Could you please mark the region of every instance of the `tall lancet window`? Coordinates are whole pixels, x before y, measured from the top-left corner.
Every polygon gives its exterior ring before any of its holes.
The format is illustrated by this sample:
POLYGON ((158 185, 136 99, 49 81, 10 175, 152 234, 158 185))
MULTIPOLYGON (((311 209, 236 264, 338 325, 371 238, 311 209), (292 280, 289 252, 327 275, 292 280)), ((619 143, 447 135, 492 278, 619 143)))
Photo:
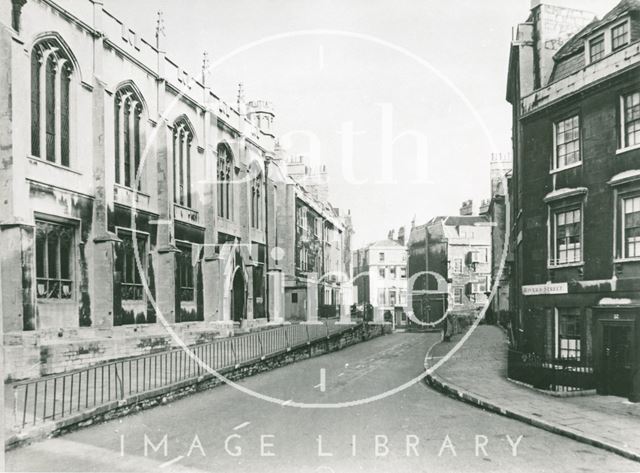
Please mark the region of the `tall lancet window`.
POLYGON ((131 85, 125 85, 116 91, 114 105, 114 118, 115 182, 126 187, 142 190, 143 182, 140 166, 141 162, 141 121, 143 110, 142 101, 131 85))
POLYGON ((72 62, 65 50, 56 39, 48 38, 40 41, 33 47, 31 58, 31 155, 64 166, 68 167, 70 163, 70 101, 71 83, 74 70, 72 62))
POLYGON ((181 118, 176 121, 173 127, 173 146, 174 184, 174 202, 180 205, 190 208, 192 207, 191 182, 191 163, 192 147, 194 136, 193 129, 185 118, 181 118))
POLYGON ((258 173, 251 181, 251 225, 253 228, 260 229, 263 210, 262 211, 263 182, 262 173, 258 173))
POLYGON ((233 212, 232 189, 232 182, 233 160, 232 155, 228 147, 223 144, 219 144, 217 150, 218 157, 217 170, 217 186, 218 215, 223 218, 228 219, 232 219, 233 212))

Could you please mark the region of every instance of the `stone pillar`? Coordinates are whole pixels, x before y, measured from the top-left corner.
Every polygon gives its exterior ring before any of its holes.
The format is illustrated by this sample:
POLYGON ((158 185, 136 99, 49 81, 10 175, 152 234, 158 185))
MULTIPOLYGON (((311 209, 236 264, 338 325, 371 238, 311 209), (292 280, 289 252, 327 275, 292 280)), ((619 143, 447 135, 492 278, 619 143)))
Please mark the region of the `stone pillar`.
POLYGON ((0 64, 4 64, 0 71, 0 242, 0 274, 2 289, 0 304, 4 332, 31 330, 37 329, 35 302, 35 276, 31 271, 35 266, 33 261, 34 239, 34 227, 33 214, 29 204, 29 185, 25 179, 27 162, 26 156, 30 154, 29 139, 14 140, 13 130, 21 130, 19 137, 30 136, 29 110, 13 106, 12 97, 27 97, 30 93, 30 81, 23 79, 30 76, 30 56, 23 53, 24 44, 14 41, 12 29, 0 24, 0 64))
POLYGON ((268 312, 271 318, 269 323, 276 324, 282 324, 285 320, 284 295, 284 273, 279 269, 273 269, 268 271, 267 275, 269 292, 268 297, 268 312))
POLYGON ((346 282, 342 281, 340 288, 340 316, 338 324, 351 324, 356 323, 351 321, 351 306, 353 303, 353 286, 351 282, 346 282))
POLYGON ((157 162, 158 210, 159 214, 157 232, 157 246, 153 256, 156 294, 157 315, 163 317, 167 323, 174 323, 179 309, 176 294, 176 255, 179 251, 174 243, 173 221, 173 212, 171 158, 175 159, 175 156, 169 157, 169 136, 167 123, 162 118, 157 126, 159 127, 157 135, 157 162))
POLYGON ((113 158, 106 155, 105 113, 107 109, 106 101, 110 100, 107 96, 102 78, 103 72, 103 63, 102 58, 104 46, 101 26, 102 2, 94 0, 94 26, 99 33, 93 40, 93 85, 92 100, 93 158, 92 162, 94 195, 92 232, 93 240, 91 251, 93 257, 90 261, 90 271, 91 317, 92 325, 98 327, 113 327, 114 314, 120 309, 116 302, 114 277, 116 244, 120 241, 117 236, 108 231, 108 204, 110 195, 113 191, 113 182, 107 182, 107 166, 113 164, 113 158))
POLYGON ((318 321, 318 288, 317 277, 315 273, 309 273, 307 276, 307 290, 306 299, 307 303, 306 308, 306 323, 313 324, 318 324, 322 323, 318 321))
POLYGON ((374 308, 374 312, 373 323, 376 324, 384 324, 384 309, 381 307, 376 307, 374 308))

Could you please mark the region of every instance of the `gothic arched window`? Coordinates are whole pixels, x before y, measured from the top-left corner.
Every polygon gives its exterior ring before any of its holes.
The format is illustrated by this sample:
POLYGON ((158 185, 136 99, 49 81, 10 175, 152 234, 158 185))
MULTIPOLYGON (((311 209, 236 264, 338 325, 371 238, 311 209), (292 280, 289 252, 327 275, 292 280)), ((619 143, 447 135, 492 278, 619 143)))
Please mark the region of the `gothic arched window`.
POLYGON ((59 42, 53 38, 48 38, 40 41, 34 45, 31 56, 31 155, 64 166, 69 166, 70 160, 70 86, 74 68, 71 60, 59 42))
POLYGON ((141 148, 141 119, 143 108, 141 99, 131 85, 125 85, 116 91, 114 104, 115 156, 115 182, 129 188, 133 188, 137 178, 136 188, 141 191, 142 183, 142 177, 137 175, 140 170, 141 148))
POLYGON ((192 203, 191 188, 191 149, 194 137, 193 129, 185 118, 180 118, 174 123, 173 130, 174 195, 174 202, 180 205, 191 208, 192 203))
POLYGON ((219 144, 217 150, 218 158, 217 169, 218 193, 218 216, 228 219, 232 219, 233 210, 232 193, 232 179, 233 161, 231 153, 228 147, 223 144, 219 144))
POLYGON ((259 172, 251 181, 251 226, 254 228, 261 228, 262 209, 262 194, 263 182, 262 173, 259 172))

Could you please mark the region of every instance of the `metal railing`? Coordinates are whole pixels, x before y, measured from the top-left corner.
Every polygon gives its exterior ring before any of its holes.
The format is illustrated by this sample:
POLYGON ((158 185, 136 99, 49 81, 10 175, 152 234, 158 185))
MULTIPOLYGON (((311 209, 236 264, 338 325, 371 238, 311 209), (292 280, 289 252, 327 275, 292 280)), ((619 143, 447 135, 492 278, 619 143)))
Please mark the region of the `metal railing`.
MULTIPOLYGON (((20 381, 7 385, 13 396, 13 423, 7 417, 5 431, 15 432, 33 426, 69 417, 109 403, 199 377, 209 372, 179 346, 162 352, 96 364, 92 366, 42 378, 20 381)), ((218 339, 189 347, 195 356, 208 367, 217 371, 236 368, 243 364, 306 345, 354 327, 330 324, 326 321, 322 324, 310 324, 288 325, 232 337, 218 339)), ((5 402, 10 406, 11 399, 6 397, 5 402)))
POLYGON ((520 352, 510 348, 508 354, 507 376, 512 379, 529 384, 539 389, 557 391, 581 391, 595 388, 595 382, 593 366, 593 360, 585 358, 578 360, 571 360, 548 357, 540 354, 520 352))

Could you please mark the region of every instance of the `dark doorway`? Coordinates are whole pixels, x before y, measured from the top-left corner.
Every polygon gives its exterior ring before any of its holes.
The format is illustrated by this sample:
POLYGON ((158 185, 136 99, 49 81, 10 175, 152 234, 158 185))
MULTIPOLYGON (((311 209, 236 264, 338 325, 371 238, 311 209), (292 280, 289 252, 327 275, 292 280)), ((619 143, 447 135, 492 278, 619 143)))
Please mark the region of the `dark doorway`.
POLYGON ((232 304, 231 310, 234 323, 235 322, 239 322, 245 318, 245 283, 242 270, 239 267, 235 272, 232 284, 231 304, 232 304))
POLYGON ((603 327, 603 348, 602 355, 603 377, 602 381, 604 394, 627 397, 630 393, 631 388, 632 340, 632 325, 623 324, 617 325, 611 324, 605 324, 603 327))

